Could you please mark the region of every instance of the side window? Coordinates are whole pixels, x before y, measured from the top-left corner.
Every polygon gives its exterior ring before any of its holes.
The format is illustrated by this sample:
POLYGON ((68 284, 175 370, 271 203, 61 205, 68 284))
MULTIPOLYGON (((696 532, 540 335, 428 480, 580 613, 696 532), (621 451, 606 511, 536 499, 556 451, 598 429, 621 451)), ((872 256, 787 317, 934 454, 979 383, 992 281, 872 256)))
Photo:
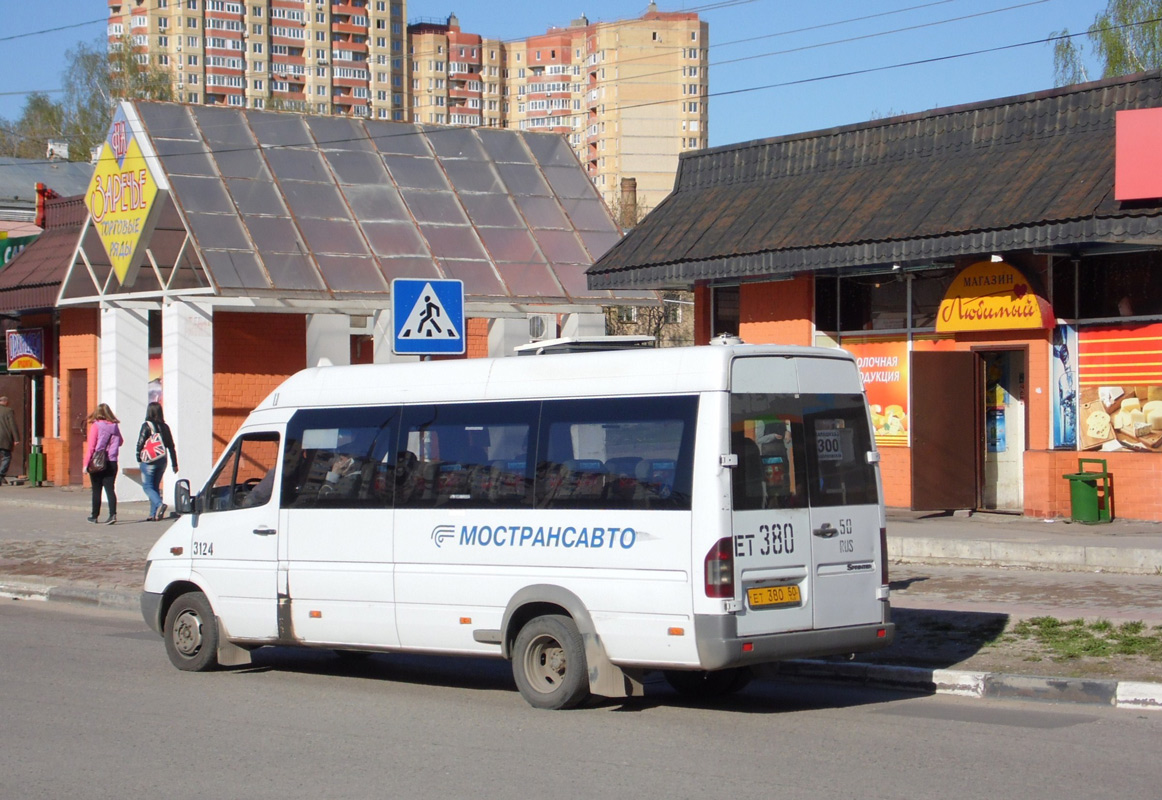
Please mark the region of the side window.
POLYGON ((798 400, 791 395, 731 394, 731 450, 738 458, 738 465, 731 470, 733 505, 735 510, 755 510, 767 508, 801 508, 807 506, 806 453, 803 418, 798 400))
POLYGON ((269 502, 273 494, 280 439, 278 433, 255 433, 244 435, 236 440, 208 483, 201 502, 203 514, 240 508, 263 506, 269 502))
POLYGON ((811 483, 811 501, 813 506, 828 506, 878 503, 874 466, 868 463, 866 454, 872 449, 871 439, 862 395, 842 396, 819 395, 804 397, 809 469, 814 478, 811 483))
POLYGON ((693 452, 698 400, 693 396, 627 398, 545 401, 537 462, 536 505, 543 508, 629 509, 690 509, 693 452))
POLYGON ((392 505, 397 479, 398 456, 397 451, 399 409, 395 407, 360 407, 356 408, 310 409, 297 412, 289 423, 283 469, 282 506, 286 508, 387 508, 392 505))
POLYGON ((465 508, 519 508, 531 505, 533 474, 530 457, 540 402, 483 403, 413 406, 404 408, 400 446, 401 464, 397 482, 396 508, 458 507, 465 508))

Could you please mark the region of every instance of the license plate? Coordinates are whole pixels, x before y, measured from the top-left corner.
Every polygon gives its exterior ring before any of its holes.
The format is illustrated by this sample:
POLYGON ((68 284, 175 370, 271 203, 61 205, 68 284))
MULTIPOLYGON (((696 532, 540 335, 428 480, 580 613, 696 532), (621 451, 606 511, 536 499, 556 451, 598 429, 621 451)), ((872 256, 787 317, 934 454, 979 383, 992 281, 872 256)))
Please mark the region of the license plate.
POLYGON ((800 589, 798 585, 786 585, 784 586, 776 586, 752 588, 747 591, 749 605, 753 608, 789 605, 797 605, 801 603, 800 589))

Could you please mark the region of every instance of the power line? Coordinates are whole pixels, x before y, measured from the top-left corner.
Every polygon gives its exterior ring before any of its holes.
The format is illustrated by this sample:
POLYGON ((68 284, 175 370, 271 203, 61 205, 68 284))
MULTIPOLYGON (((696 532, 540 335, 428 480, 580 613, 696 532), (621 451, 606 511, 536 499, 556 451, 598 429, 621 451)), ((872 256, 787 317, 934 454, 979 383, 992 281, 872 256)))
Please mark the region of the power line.
POLYGON ((107 17, 98 19, 42 30, 25 32, 23 33, 0 37, 0 42, 10 41, 67 30, 83 27, 100 23, 107 23, 107 17))

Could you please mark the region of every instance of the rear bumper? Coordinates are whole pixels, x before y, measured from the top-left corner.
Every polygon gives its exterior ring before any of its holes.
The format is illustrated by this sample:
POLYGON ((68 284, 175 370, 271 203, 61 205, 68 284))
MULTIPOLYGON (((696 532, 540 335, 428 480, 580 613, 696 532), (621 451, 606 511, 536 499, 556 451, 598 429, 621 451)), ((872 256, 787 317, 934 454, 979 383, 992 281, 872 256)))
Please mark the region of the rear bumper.
MULTIPOLYGON (((873 651, 888 647, 894 639, 895 626, 891 622, 827 629, 740 637, 737 633, 737 620, 734 615, 695 615, 695 633, 701 669, 709 670, 765 663, 795 658, 805 658, 873 651)), ((890 619, 886 606, 883 618, 890 619)))

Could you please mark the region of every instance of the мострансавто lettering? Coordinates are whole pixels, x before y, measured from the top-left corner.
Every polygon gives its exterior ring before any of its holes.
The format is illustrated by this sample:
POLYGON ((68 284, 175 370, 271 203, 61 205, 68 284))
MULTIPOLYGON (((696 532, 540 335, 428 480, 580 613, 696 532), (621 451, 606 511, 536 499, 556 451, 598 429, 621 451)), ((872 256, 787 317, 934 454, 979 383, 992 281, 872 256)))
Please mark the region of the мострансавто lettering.
POLYGON ((554 547, 600 549, 631 549, 635 544, 637 535, 635 529, 628 527, 584 527, 578 528, 571 526, 474 526, 463 525, 460 532, 459 544, 467 546, 524 547, 554 547))

